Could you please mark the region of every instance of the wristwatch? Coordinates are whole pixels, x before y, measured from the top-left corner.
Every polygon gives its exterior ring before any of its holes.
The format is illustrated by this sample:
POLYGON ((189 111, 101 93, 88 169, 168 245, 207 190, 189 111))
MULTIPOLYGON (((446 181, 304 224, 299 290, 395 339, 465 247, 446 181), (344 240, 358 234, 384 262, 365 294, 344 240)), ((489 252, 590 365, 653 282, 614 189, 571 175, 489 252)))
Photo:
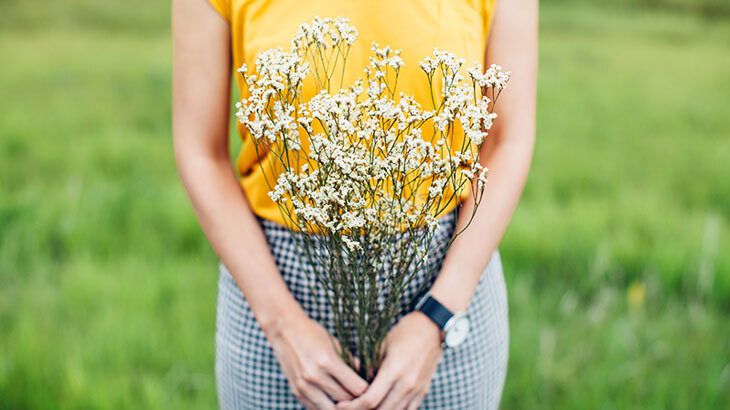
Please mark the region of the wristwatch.
POLYGON ((461 344, 466 338, 470 329, 470 321, 467 312, 452 312, 433 297, 432 297, 429 291, 419 298, 413 310, 418 310, 424 313, 444 331, 441 344, 442 348, 452 348, 461 344))

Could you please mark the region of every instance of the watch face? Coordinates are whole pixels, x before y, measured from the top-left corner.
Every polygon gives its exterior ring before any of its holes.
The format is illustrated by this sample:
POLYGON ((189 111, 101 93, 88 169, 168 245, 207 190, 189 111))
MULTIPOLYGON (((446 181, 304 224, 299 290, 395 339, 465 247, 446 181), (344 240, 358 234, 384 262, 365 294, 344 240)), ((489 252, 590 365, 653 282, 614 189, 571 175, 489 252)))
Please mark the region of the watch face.
POLYGON ((462 343, 466 338, 470 329, 470 322, 468 316, 465 314, 455 314, 451 321, 452 323, 447 324, 447 328, 445 338, 445 342, 448 347, 455 347, 462 343))

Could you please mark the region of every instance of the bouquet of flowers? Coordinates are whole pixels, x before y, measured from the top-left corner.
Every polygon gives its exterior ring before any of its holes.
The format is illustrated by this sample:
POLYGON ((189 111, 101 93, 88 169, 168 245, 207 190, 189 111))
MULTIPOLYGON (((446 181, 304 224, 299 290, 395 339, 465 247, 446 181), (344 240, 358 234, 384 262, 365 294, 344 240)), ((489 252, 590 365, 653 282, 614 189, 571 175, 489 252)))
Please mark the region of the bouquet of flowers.
POLYGON ((380 363, 381 345, 398 312, 406 287, 426 262, 439 215, 470 191, 479 206, 487 179, 487 169, 480 164, 479 151, 495 118, 494 104, 510 77, 494 64, 485 71, 478 63, 462 74, 463 59, 439 49, 419 63, 431 95, 430 108, 424 108, 414 97, 397 92, 398 75, 404 63, 399 50, 373 45, 369 64, 364 69, 364 77, 343 89, 341 76, 335 90, 336 74, 342 73, 358 31, 344 17, 325 19, 317 17, 309 24, 301 24, 288 52, 279 47, 259 53, 252 71, 245 64, 240 68, 249 94, 237 104, 237 117, 250 133, 260 159, 268 156, 269 197, 277 203, 290 231, 311 233, 293 236, 300 242, 301 258, 314 268, 314 277, 326 291, 328 307, 332 313, 343 359, 368 381, 373 379, 380 363), (320 92, 305 101, 303 85, 312 79, 320 92))

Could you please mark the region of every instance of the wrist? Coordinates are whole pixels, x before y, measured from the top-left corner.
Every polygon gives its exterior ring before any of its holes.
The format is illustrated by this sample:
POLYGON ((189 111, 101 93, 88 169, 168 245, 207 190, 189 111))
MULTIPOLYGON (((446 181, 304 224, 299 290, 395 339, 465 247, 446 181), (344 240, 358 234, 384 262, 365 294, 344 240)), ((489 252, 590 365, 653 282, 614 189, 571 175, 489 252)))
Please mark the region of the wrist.
POLYGON ((469 302, 468 300, 463 300, 466 298, 455 292, 450 292, 446 289, 440 287, 434 286, 430 290, 430 294, 441 303, 441 304, 452 312, 459 312, 464 311, 467 309, 469 302))
POLYGON ((306 313, 299 304, 295 302, 289 306, 279 306, 273 309, 267 309, 267 314, 262 314, 260 318, 257 318, 259 325, 266 336, 270 339, 279 336, 289 330, 293 329, 296 323, 300 323, 304 319, 309 319, 306 313))
POLYGON ((416 304, 415 309, 425 314, 438 328, 442 329, 441 338, 441 346, 445 348, 458 346, 465 340, 469 332, 470 324, 468 313, 464 310, 454 312, 450 310, 439 301, 431 292, 428 292, 420 297, 416 304))
POLYGON ((423 312, 416 310, 412 312, 417 318, 416 320, 421 323, 418 327, 422 333, 422 340, 430 340, 439 346, 441 346, 443 341, 444 341, 445 335, 444 331, 430 318, 423 312))
POLYGON ((429 293, 441 303, 441 304, 452 312, 456 312, 465 311, 468 307, 472 295, 475 288, 471 286, 470 280, 464 278, 465 270, 454 270, 443 267, 436 280, 429 290, 429 293))

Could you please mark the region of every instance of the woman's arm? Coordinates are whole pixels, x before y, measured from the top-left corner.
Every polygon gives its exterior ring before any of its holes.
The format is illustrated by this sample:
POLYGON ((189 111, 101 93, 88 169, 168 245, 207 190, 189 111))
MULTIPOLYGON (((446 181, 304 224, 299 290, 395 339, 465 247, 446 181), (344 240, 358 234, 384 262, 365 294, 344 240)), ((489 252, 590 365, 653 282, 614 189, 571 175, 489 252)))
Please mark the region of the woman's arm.
MULTIPOLYGON (((489 170, 488 177, 483 199, 471 224, 454 242, 447 253, 440 273, 431 290, 433 296, 452 311, 462 311, 466 309, 493 252, 498 246, 521 196, 530 166, 534 144, 536 120, 535 116, 537 75, 538 0, 506 0, 498 2, 491 37, 485 58, 487 66, 493 63, 499 64, 512 73, 510 82, 496 104, 498 116, 481 150, 480 154, 489 170)), ((461 230, 468 222, 474 206, 474 199, 471 195, 465 202, 461 211, 457 229, 461 230)))
POLYGON ((173 127, 175 156, 180 177, 190 199, 201 227, 218 256, 229 269, 248 302, 258 322, 271 343, 297 397, 311 408, 335 408, 325 392, 337 401, 359 395, 368 385, 340 359, 326 330, 309 318, 289 291, 276 266, 264 235, 239 184, 231 163, 228 145, 229 101, 231 71, 230 29, 228 23, 217 14, 205 0, 175 0, 173 4, 173 127))
MULTIPOLYGON (((452 311, 462 311, 466 309, 493 252, 499 243, 520 198, 530 166, 535 136, 535 109, 536 101, 538 0, 498 0, 485 59, 487 64, 498 63, 513 74, 510 83, 501 95, 495 109, 500 114, 480 154, 490 172, 483 199, 470 226, 452 245, 447 254, 438 277, 430 290, 432 295, 452 311)), ((385 345, 385 359, 378 374, 367 391, 355 401, 339 403, 337 409, 417 409, 425 395, 442 354, 440 346, 440 330, 429 318, 418 310, 403 317, 389 333, 385 345)), ((464 204, 457 226, 461 230, 470 218, 474 204, 474 197, 469 197, 464 204)))

